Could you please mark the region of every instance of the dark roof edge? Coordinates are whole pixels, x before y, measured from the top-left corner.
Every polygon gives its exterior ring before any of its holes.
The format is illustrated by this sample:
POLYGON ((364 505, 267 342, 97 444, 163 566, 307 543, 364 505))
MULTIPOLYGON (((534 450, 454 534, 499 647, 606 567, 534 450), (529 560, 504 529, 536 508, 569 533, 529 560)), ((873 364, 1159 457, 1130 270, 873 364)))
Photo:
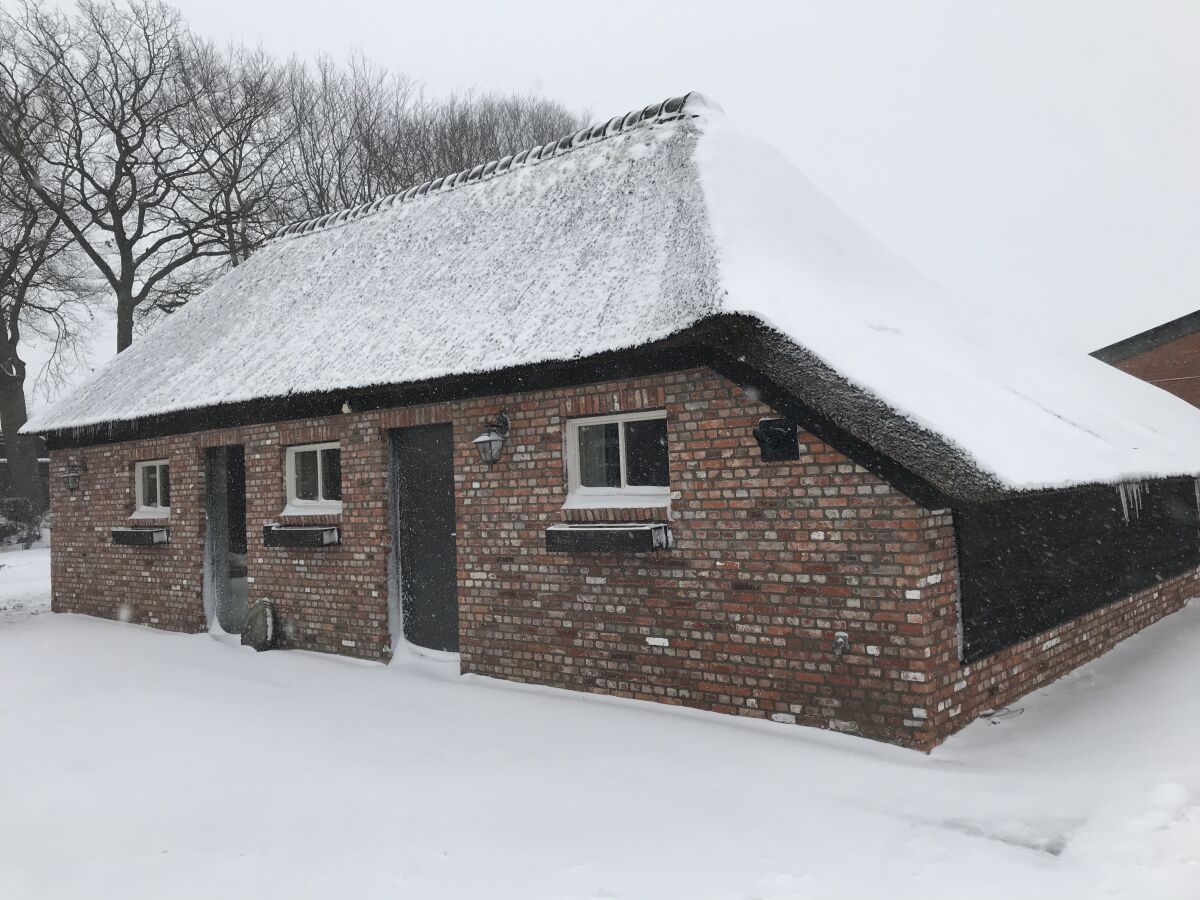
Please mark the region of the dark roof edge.
POLYGON ((270 236, 270 241, 289 236, 299 236, 352 221, 407 201, 496 177, 526 166, 551 159, 577 147, 605 139, 637 127, 658 124, 696 115, 686 110, 689 99, 700 95, 689 92, 582 129, 559 139, 495 160, 485 161, 462 171, 443 176, 351 208, 283 226, 270 236))
POLYGON ((597 383, 697 367, 715 370, 926 509, 954 508, 1023 496, 1043 495, 1112 485, 1083 484, 1051 489, 1019 490, 1006 487, 957 446, 917 424, 850 382, 807 350, 752 316, 720 313, 705 319, 667 338, 645 345, 564 361, 551 361, 492 371, 441 377, 430 381, 267 398, 182 411, 131 421, 114 422, 42 432, 53 450, 338 415, 347 401, 356 412, 494 396, 502 403, 505 394, 597 383))
MULTIPOLYGON (((851 432, 825 410, 774 377, 776 372, 786 372, 794 363, 794 356, 779 360, 772 373, 760 371, 763 347, 772 353, 786 346, 774 342, 775 333, 748 316, 723 314, 710 317, 665 339, 647 345, 566 361, 547 362, 495 371, 444 377, 424 382, 269 398, 182 411, 141 419, 46 431, 49 447, 59 449, 155 438, 186 433, 337 415, 347 401, 356 412, 480 397, 497 396, 523 391, 588 384, 704 366, 722 374, 854 461, 927 509, 949 506, 948 495, 926 474, 918 473, 890 456, 887 450, 851 432)), ((946 463, 952 451, 941 443, 946 463)), ((956 483, 964 486, 967 479, 957 478, 956 483)))
MULTIPOLYGON (((728 315, 722 332, 714 333, 717 339, 729 345, 725 353, 779 388, 783 395, 770 404, 780 409, 790 399, 818 412, 836 431, 851 438, 859 453, 831 441, 827 442, 929 509, 947 507, 963 501, 984 501, 1015 493, 978 466, 970 455, 941 436, 919 425, 864 389, 853 384, 810 351, 752 316, 728 315), (867 448, 891 464, 892 473, 864 464, 861 448, 867 448)), ((824 439, 820 430, 807 429, 824 439)))
POLYGON ((1107 363, 1114 364, 1162 345, 1200 331, 1200 310, 1195 311, 1094 351, 1090 355, 1107 363))

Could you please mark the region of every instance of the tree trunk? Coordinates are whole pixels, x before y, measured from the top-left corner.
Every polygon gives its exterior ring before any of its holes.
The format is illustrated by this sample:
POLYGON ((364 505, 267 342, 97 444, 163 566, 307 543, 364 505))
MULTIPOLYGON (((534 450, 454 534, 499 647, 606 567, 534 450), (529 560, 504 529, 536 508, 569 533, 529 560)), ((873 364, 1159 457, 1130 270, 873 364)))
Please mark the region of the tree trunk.
POLYGON ((132 292, 119 287, 117 294, 117 354, 129 347, 133 342, 134 319, 135 304, 132 297, 132 292))
POLYGON ((12 496, 28 500, 34 513, 40 514, 44 509, 34 440, 18 433, 27 420, 27 408, 23 388, 25 377, 24 365, 18 362, 16 376, 0 372, 0 421, 6 450, 8 474, 12 490, 12 496))

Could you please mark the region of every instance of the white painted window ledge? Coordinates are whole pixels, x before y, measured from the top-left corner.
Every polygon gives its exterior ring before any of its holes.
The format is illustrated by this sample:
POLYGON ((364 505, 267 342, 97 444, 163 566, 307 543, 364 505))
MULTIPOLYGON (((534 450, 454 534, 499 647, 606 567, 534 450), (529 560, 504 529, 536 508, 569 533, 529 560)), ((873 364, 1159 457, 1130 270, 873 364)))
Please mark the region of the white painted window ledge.
POLYGON ((666 509, 670 507, 671 497, 669 493, 648 495, 644 494, 614 493, 612 494, 569 494, 561 509, 647 508, 659 508, 666 509))
POLYGON ((339 501, 294 501, 287 504, 280 514, 282 516, 317 516, 340 515, 343 510, 343 503, 339 501))

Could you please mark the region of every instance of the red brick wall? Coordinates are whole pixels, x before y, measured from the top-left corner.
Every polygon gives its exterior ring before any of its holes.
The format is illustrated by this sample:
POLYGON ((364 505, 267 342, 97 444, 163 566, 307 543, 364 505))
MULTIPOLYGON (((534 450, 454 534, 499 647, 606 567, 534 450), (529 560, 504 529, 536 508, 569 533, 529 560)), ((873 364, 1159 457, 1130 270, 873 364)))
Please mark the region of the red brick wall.
POLYGON ((794 463, 762 463, 751 430, 770 410, 711 372, 693 371, 634 383, 646 396, 631 400, 602 385, 581 395, 558 391, 527 395, 513 419, 513 468, 469 474, 462 493, 460 563, 464 670, 512 679, 837 728, 904 743, 920 742, 927 724, 909 715, 920 687, 905 674, 927 664, 930 645, 924 624, 926 601, 905 596, 925 574, 951 561, 933 541, 941 521, 810 435, 802 435, 803 455, 794 463), (672 488, 681 495, 671 508, 675 550, 655 555, 550 554, 543 549, 543 529, 563 519, 564 480, 560 458, 562 424, 568 417, 659 405, 667 409, 672 488), (848 631, 852 650, 838 663, 830 651, 835 631, 848 631), (669 646, 653 646, 646 639, 666 640, 669 646))
POLYGON ((386 522, 375 522, 385 508, 374 499, 378 478, 364 470, 377 453, 374 447, 358 448, 350 417, 338 417, 323 423, 292 422, 52 452, 52 570, 54 610, 117 618, 179 631, 198 631, 206 628, 202 594, 205 529, 205 448, 225 444, 245 444, 247 542, 251 600, 270 596, 281 614, 282 645, 385 659, 388 647, 386 593, 386 522), (346 454, 343 482, 346 505, 339 522, 344 535, 341 546, 306 551, 263 547, 262 524, 279 520, 285 501, 283 469, 286 446, 335 438, 343 440, 346 454), (111 529, 130 525, 135 506, 133 472, 135 461, 167 457, 170 463, 171 510, 168 518, 154 521, 168 526, 171 540, 165 545, 137 547, 113 545, 111 529), (67 491, 59 475, 74 461, 87 465, 76 492, 67 491))
MULTIPOLYGON (((388 429, 448 421, 454 428, 461 656, 463 671, 842 730, 924 748, 966 722, 984 702, 945 704, 959 678, 954 537, 950 513, 925 510, 811 435, 801 433, 802 457, 793 463, 762 463, 751 430, 770 409, 706 368, 634 380, 226 430, 52 453, 54 609, 113 617, 185 631, 203 630, 204 448, 224 444, 245 445, 250 598, 276 602, 284 645, 384 660, 389 657, 388 606, 389 509, 388 429), (675 549, 657 554, 564 554, 545 551, 544 528, 593 513, 562 510, 566 489, 562 455, 563 424, 572 417, 649 408, 667 410, 675 549), (278 520, 284 505, 285 447, 327 439, 342 443, 344 511, 339 518, 342 545, 310 550, 263 547, 262 524, 278 520), (171 542, 157 547, 115 547, 109 533, 133 512, 133 462, 168 456, 172 474, 171 542), (471 441, 492 413, 503 409, 513 421, 503 460, 492 469, 480 462, 471 441), (66 492, 58 475, 72 459, 88 464, 78 492, 66 492), (840 661, 830 650, 837 631, 848 632, 851 648, 840 661)), ((964 673, 970 684, 1002 679, 1008 693, 1027 682, 1019 650, 998 655, 995 673, 983 676, 985 662, 964 673)), ((645 518, 646 512, 608 511, 595 516, 645 518)))
POLYGON ((1159 346, 1114 364, 1117 368, 1181 397, 1196 406, 1200 406, 1200 331, 1159 346))
POLYGON ((53 607, 56 612, 77 612, 185 631, 203 630, 206 621, 201 599, 204 539, 204 457, 193 450, 194 437, 172 437, 51 453, 52 567, 53 607), (171 542, 153 547, 115 546, 110 537, 113 528, 128 526, 135 508, 134 466, 137 461, 170 458, 172 516, 152 523, 169 525, 171 542), (61 476, 69 464, 86 464, 77 491, 66 491, 61 476))
POLYGON ((927 689, 908 673, 928 664, 927 601, 907 595, 927 572, 951 562, 934 538, 948 525, 808 434, 799 462, 762 464, 750 430, 770 410, 707 369, 626 382, 374 412, 55 452, 55 476, 73 458, 87 461, 80 490, 69 494, 55 477, 54 608, 113 617, 124 607, 130 620, 183 630, 203 629, 204 447, 238 443, 245 445, 250 595, 277 603, 285 645, 387 659, 388 428, 431 422, 454 423, 463 671, 833 727, 906 743, 922 743, 927 723, 912 717, 913 696, 927 689), (661 407, 668 411, 675 550, 655 555, 548 554, 543 529, 580 513, 561 510, 566 495, 561 448, 564 421, 578 415, 661 407), (342 545, 318 550, 269 549, 262 546, 262 523, 277 520, 284 505, 283 460, 287 445, 335 439, 343 443, 342 545), (109 533, 133 512, 132 467, 137 459, 168 456, 173 480, 170 544, 157 547, 115 547, 109 533), (503 462, 491 469, 480 463, 470 440, 499 407, 513 419, 503 462), (838 663, 829 650, 836 630, 848 631, 852 650, 838 663), (665 639, 670 646, 651 646, 645 638, 665 639))
MULTIPOLYGON (((956 656, 941 656, 931 711, 939 741, 976 719, 981 712, 1009 705, 1028 693, 1046 685, 1110 650, 1114 645, 1180 608, 1200 592, 1200 572, 1191 571, 1106 605, 969 665, 960 665, 956 656)), ((937 640, 944 646, 955 640, 956 614, 952 604, 942 609, 938 618, 942 626, 937 640)))

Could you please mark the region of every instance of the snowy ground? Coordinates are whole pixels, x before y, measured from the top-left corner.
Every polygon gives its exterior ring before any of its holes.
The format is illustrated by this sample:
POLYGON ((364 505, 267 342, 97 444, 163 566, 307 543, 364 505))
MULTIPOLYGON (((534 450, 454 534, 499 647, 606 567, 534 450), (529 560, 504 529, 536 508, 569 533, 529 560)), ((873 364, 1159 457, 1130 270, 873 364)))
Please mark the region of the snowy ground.
POLYGON ((0 625, 38 613, 49 611, 49 548, 42 541, 41 545, 27 551, 19 547, 0 546, 0 625))
POLYGON ((1123 644, 1113 654, 1020 703, 1025 713, 992 725, 977 722, 930 757, 835 734, 456 676, 454 664, 410 657, 387 667, 300 652, 256 654, 205 635, 183 636, 83 617, 30 614, 46 608, 48 551, 0 552, 0 852, 0 897, 9 898, 518 898, 923 898, 1197 898, 1200 889, 1200 603, 1123 644))

